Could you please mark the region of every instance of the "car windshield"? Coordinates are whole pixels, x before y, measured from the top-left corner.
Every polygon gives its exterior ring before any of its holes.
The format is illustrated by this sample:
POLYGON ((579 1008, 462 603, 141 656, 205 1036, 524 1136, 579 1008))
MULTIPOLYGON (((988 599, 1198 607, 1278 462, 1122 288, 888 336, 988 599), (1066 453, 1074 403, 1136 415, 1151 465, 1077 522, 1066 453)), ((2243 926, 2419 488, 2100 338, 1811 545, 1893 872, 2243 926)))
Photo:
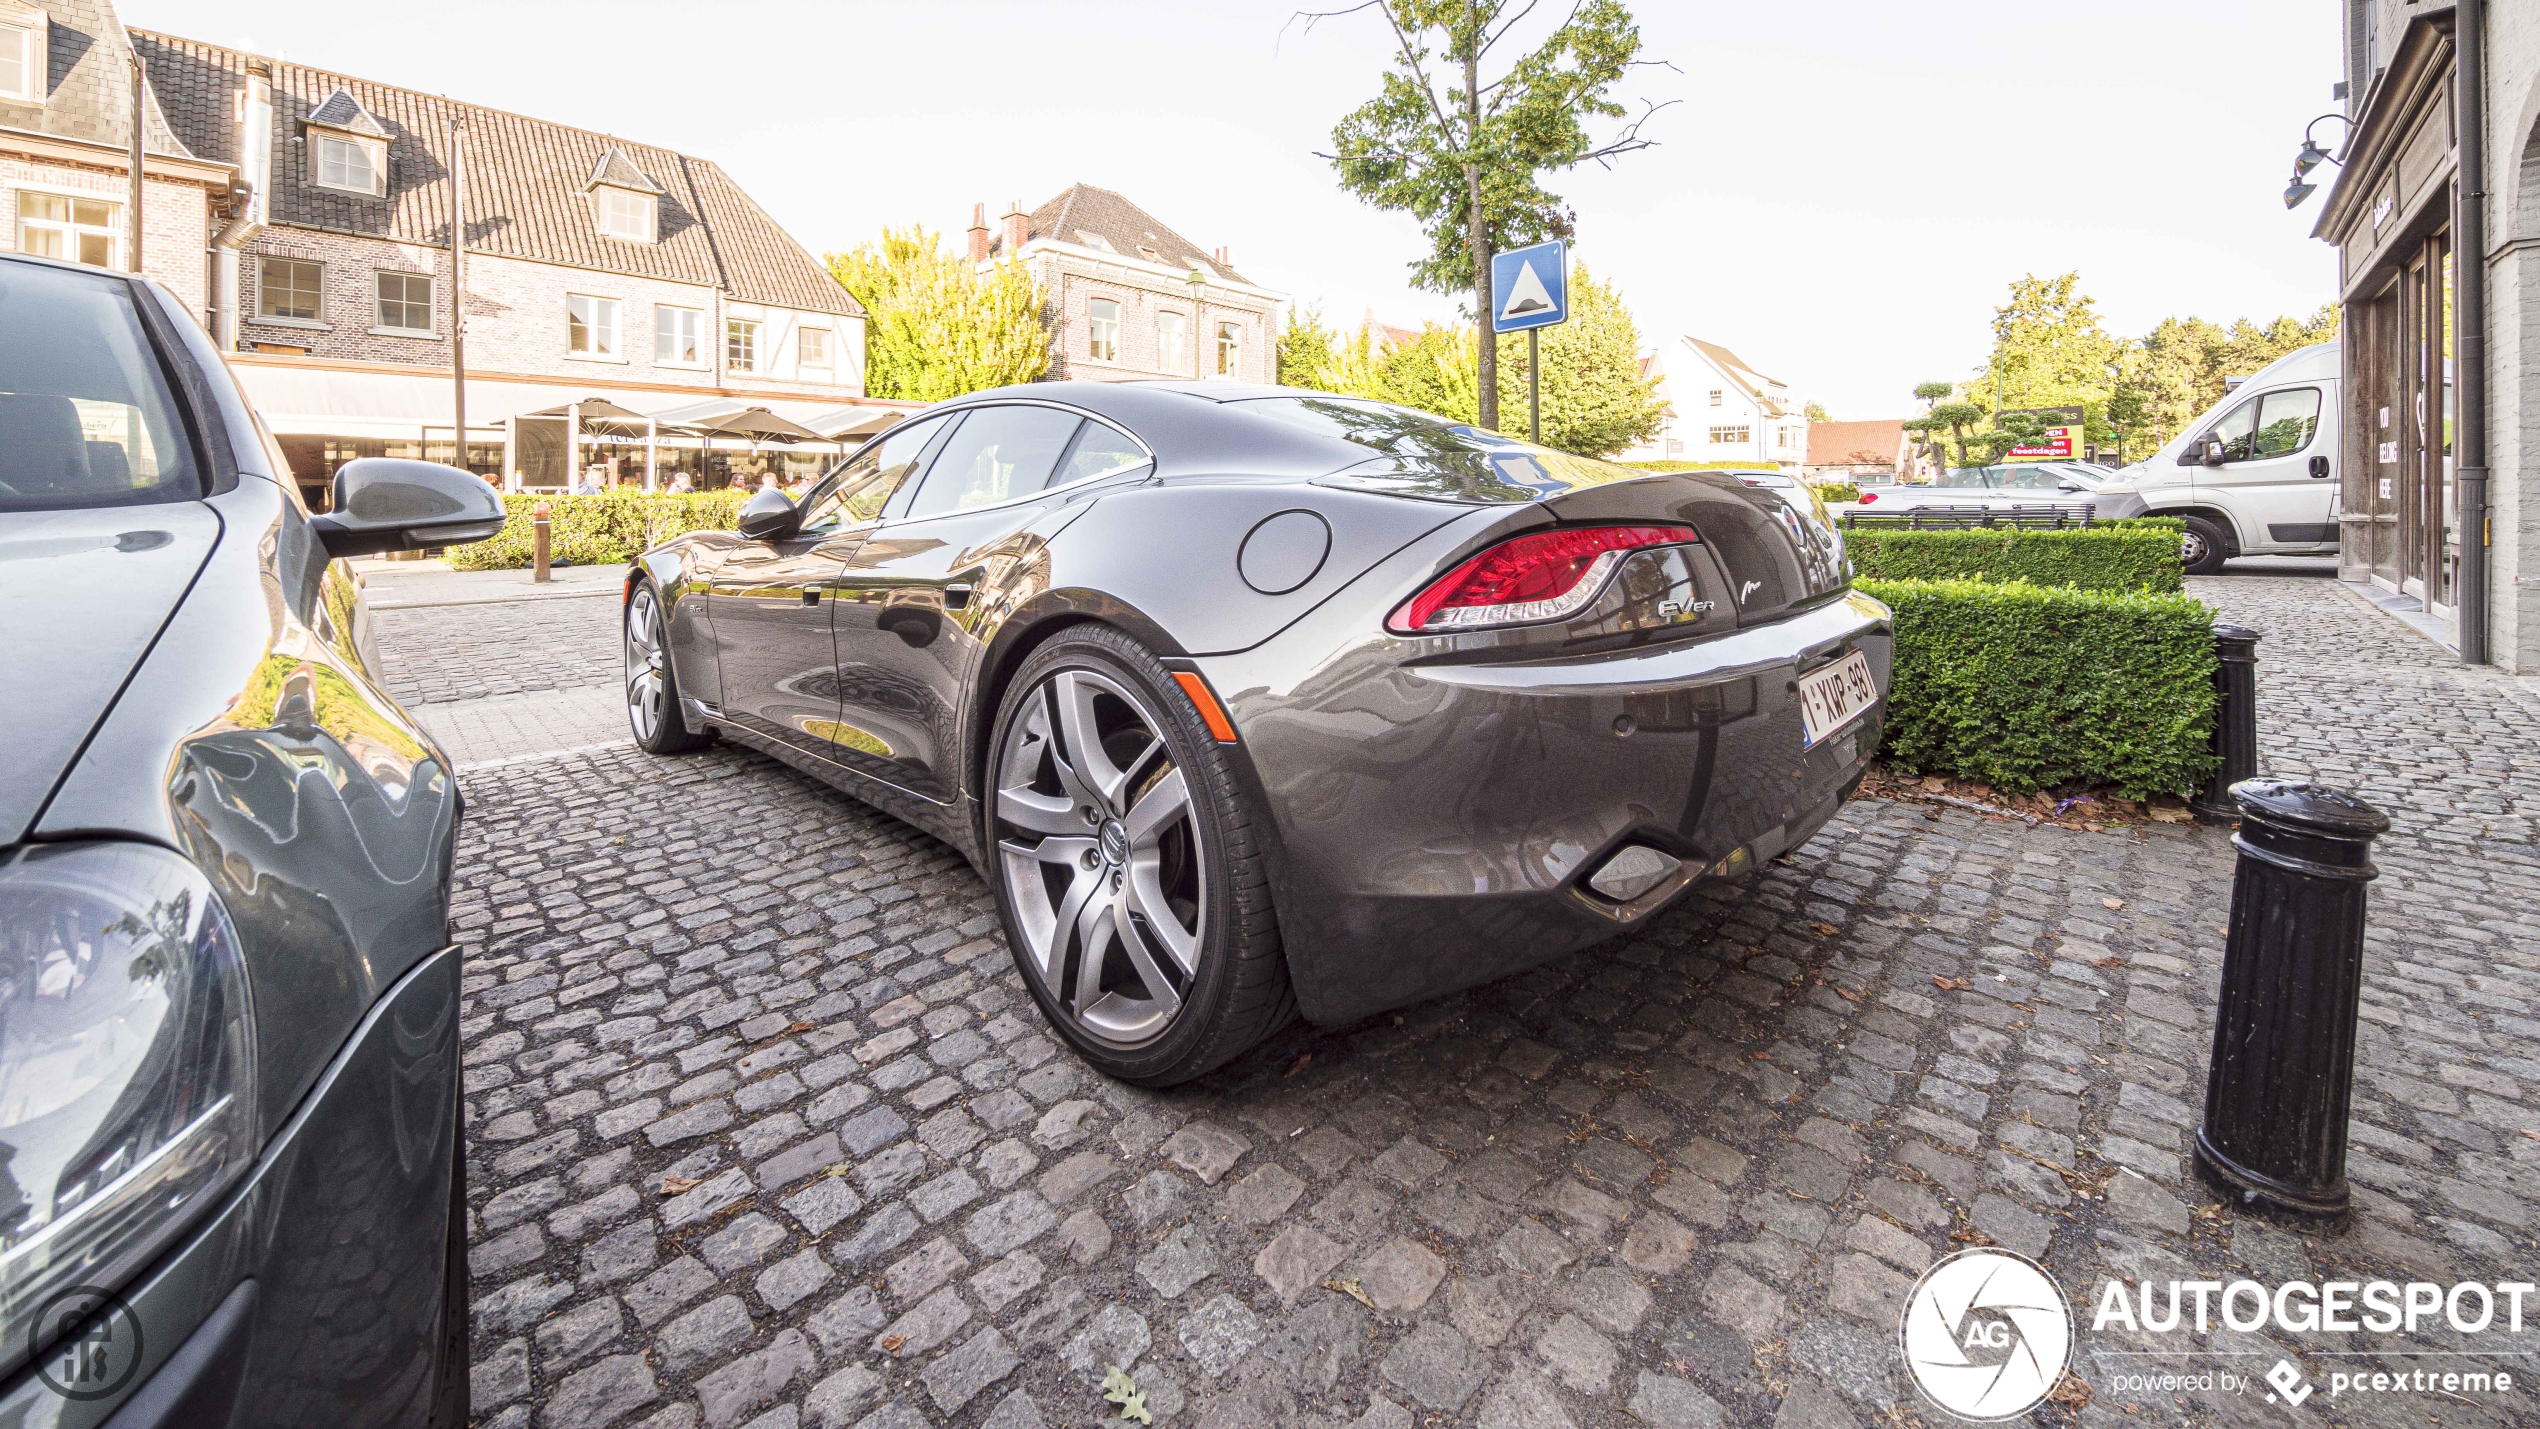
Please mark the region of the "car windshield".
POLYGON ((170 392, 141 323, 131 285, 120 278, 25 262, 0 262, 0 351, 0 511, 54 510, 188 500, 203 496, 203 487, 170 392))
POLYGON ((1985 488, 1995 484, 1991 478, 1998 468, 1952 468, 1944 472, 1932 483, 1935 487, 1948 488, 1985 488))

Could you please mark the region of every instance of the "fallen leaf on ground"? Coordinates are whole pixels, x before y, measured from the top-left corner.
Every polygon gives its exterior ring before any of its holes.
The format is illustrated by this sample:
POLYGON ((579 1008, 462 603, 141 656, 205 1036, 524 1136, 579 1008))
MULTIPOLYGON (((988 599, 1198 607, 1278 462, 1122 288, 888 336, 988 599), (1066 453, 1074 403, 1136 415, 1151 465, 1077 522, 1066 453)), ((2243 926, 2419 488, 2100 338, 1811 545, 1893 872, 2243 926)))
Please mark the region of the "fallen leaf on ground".
POLYGON ((1312 1059, 1312 1053, 1307 1053, 1299 1056, 1286 1071, 1284 1077, 1293 1077, 1304 1071, 1312 1059))
POLYGON ((2127 963, 2124 955, 2113 955, 2108 957, 2093 960, 2091 966, 2103 968, 2123 966, 2127 963))
POLYGON ((2124 909, 2125 905, 2125 899, 2110 897, 2102 900, 2104 907, 2112 911, 2124 909))
POLYGON ((906 1345, 906 1336, 893 1334, 883 1336, 879 1342, 881 1348, 896 1358, 906 1345))
POLYGON ((1323 1281, 1323 1288, 1347 1294, 1373 1310, 1378 1308, 1363 1289, 1359 1280, 1354 1278, 1323 1281))
POLYGON ((2067 1371, 2047 1396, 2048 1400, 2057 1404, 2077 1409, 2087 1404, 2092 1397, 2092 1391, 2088 1384, 2067 1371))
POLYGON ((1839 929, 1833 925, 1820 921, 1810 923, 1811 930, 1821 936, 1831 937, 1838 934, 1839 929))
POLYGON ((1835 985, 1833 989, 1837 995, 1848 1002, 1857 1003, 1861 1001, 1864 995, 1841 985, 1835 985))
POLYGON ((705 1178, 696 1178, 684 1177, 665 1173, 662 1185, 662 1195, 673 1196, 684 1193, 701 1184, 705 1178))
POLYGON ((1961 978, 1951 978, 1936 974, 1932 974, 1931 979, 1935 986, 1943 990, 1968 990, 1971 986, 1971 981, 1961 978))

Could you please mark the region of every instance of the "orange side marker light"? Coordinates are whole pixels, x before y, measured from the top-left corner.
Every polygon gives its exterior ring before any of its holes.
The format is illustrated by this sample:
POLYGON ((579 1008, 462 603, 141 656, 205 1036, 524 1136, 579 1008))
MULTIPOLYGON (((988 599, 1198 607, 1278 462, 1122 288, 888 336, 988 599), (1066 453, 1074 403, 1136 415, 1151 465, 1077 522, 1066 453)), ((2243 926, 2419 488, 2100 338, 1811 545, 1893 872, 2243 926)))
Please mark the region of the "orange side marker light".
POLYGON ((1221 743, 1236 743, 1237 737, 1231 722, 1204 679, 1198 673, 1175 671, 1172 676, 1189 697, 1214 739, 1221 743))

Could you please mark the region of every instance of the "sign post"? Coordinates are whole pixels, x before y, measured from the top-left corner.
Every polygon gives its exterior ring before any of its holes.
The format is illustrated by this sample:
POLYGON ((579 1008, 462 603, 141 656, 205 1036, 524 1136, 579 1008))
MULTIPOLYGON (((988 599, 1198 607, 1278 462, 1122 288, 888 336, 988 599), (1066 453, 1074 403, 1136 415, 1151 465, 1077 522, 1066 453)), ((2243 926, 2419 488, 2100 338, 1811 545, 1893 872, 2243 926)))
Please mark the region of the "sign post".
POLYGON ((1555 240, 1495 255, 1492 264, 1492 292, 1497 295, 1495 311, 1490 315, 1493 335, 1524 330, 1528 336, 1530 440, 1541 443, 1540 416, 1539 329, 1567 320, 1566 243, 1555 240))

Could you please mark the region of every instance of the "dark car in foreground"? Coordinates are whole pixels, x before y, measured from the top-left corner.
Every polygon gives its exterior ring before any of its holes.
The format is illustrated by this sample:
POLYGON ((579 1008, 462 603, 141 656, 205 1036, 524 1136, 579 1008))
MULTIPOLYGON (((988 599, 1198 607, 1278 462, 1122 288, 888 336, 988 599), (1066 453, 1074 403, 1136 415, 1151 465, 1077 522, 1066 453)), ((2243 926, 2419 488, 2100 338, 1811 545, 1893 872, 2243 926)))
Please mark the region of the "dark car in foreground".
POLYGON ((1086 1059, 1113 1076, 1162 1085, 1217 1066, 1298 1014, 1331 1025, 1484 981, 1634 927, 1704 877, 1733 877, 1809 838, 1856 785, 1879 738, 1892 639, 1885 607, 1848 589, 1849 565, 1823 510, 1717 473, 1654 474, 1553 452, 1397 407, 1309 391, 1210 383, 1052 383, 975 394, 922 411, 843 462, 799 501, 761 491, 729 532, 688 533, 642 555, 629 570, 625 622, 630 720, 644 748, 667 754, 724 734, 803 768, 953 843, 991 880, 1021 975, 1047 1018, 1086 1059))
POLYGON ((0 254, 0 723, 11 732, 0 787, 0 1425, 461 1425, 467 1418, 464 1222, 459 1134, 458 957, 445 928, 458 792, 445 759, 365 673, 360 597, 335 557, 479 539, 500 528, 500 505, 479 479, 415 462, 353 462, 337 476, 334 513, 312 517, 214 347, 181 304, 151 282, 90 268, 0 254))

